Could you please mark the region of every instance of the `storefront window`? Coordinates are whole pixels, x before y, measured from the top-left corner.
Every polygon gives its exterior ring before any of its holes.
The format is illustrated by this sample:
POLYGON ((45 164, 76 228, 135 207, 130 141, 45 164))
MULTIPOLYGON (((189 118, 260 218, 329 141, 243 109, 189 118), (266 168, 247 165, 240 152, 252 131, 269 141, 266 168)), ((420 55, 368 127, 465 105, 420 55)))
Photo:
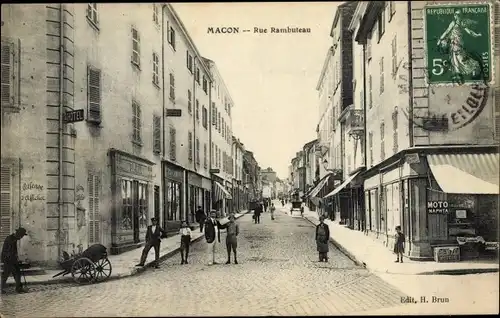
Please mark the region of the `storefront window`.
POLYGON ((139 183, 138 185, 139 201, 138 199, 139 221, 139 228, 142 229, 146 229, 148 221, 148 193, 147 184, 141 183, 139 183))
POLYGON ((123 180, 122 178, 121 182, 122 210, 122 214, 121 229, 126 230, 132 230, 133 226, 132 220, 133 214, 132 190, 132 182, 128 180, 123 180))
POLYGON ((173 183, 175 191, 173 193, 175 197, 174 204, 174 208, 176 220, 180 218, 181 210, 180 202, 181 198, 181 193, 180 186, 182 186, 178 183, 173 183))
POLYGON ((446 201, 449 207, 448 214, 448 227, 449 235, 453 237, 456 236, 472 236, 477 235, 477 230, 475 222, 475 197, 471 195, 446 194, 446 201))

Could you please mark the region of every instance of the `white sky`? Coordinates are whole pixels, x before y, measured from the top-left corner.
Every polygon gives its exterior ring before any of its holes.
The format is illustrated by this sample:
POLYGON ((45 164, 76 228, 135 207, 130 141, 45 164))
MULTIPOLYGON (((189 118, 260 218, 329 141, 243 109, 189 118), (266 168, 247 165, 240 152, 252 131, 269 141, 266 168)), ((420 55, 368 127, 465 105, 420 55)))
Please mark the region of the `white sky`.
POLYGON ((316 86, 326 53, 332 42, 329 34, 337 3, 305 2, 299 3, 172 3, 201 54, 216 62, 235 104, 233 110, 233 134, 241 139, 248 150, 253 151, 256 158, 262 168, 272 167, 280 178, 286 178, 289 164, 291 160, 304 144, 316 138, 315 130, 318 119, 318 97, 316 86), (284 28, 288 26, 310 28, 312 33, 266 34, 243 33, 242 29, 265 28, 284 28), (240 34, 207 34, 207 27, 240 27, 240 34))

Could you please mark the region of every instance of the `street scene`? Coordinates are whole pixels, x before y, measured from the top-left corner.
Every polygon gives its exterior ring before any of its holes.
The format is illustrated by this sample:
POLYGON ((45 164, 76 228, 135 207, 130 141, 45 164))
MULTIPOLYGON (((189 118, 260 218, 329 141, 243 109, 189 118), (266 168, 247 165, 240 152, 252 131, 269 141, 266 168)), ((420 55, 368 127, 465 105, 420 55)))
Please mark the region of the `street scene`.
POLYGON ((1 317, 131 316, 221 316, 494 314, 499 312, 500 88, 500 0, 479 0, 472 3, 459 1, 365 1, 269 3, 114 3, 4 4, 1 11, 1 97, 0 313, 1 317))

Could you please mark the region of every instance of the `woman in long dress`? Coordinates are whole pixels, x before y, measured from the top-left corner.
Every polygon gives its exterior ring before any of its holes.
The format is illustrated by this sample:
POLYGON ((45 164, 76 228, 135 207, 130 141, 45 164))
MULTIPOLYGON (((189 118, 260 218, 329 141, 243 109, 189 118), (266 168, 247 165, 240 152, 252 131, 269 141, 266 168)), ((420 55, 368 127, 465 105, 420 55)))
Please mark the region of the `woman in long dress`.
POLYGON ((449 45, 450 62, 453 68, 454 75, 459 76, 470 75, 477 76, 481 70, 479 62, 472 57, 470 53, 465 50, 463 40, 464 32, 474 37, 480 37, 481 34, 475 32, 469 28, 472 24, 477 24, 477 22, 470 19, 463 19, 460 10, 456 10, 454 14, 454 20, 450 22, 449 26, 440 37, 437 43, 438 47, 446 48, 449 45))
POLYGON ((329 243, 330 233, 328 225, 324 223, 325 216, 321 215, 319 221, 320 219, 320 223, 316 226, 316 234, 315 238, 316 240, 317 250, 319 254, 319 262, 323 261, 328 262, 329 243))

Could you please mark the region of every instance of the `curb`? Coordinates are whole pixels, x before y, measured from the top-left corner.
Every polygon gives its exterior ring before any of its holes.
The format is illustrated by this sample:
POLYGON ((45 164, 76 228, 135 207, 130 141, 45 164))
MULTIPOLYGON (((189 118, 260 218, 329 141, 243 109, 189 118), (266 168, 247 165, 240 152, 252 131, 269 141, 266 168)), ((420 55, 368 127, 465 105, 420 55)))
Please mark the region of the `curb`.
MULTIPOLYGON (((142 267, 137 267, 133 268, 130 272, 116 275, 112 275, 106 280, 101 282, 102 283, 134 276, 144 272, 149 268, 153 268, 155 261, 150 261, 142 267)), ((53 279, 45 281, 26 281, 26 283, 23 282, 23 285, 42 285, 65 284, 63 283, 70 284, 72 283, 76 286, 83 286, 84 284, 80 285, 74 282, 72 278, 69 277, 61 279, 53 279)), ((159 262, 163 261, 171 257, 180 252, 180 247, 178 247, 164 254, 159 257, 159 262)), ((205 235, 200 235, 200 236, 191 240, 191 245, 201 240, 205 235)), ((241 218, 249 212, 248 209, 247 211, 238 215, 237 219, 241 218)), ((6 284, 6 286, 15 286, 15 282, 11 282, 6 284)), ((24 281, 24 279, 21 280, 24 281)))

